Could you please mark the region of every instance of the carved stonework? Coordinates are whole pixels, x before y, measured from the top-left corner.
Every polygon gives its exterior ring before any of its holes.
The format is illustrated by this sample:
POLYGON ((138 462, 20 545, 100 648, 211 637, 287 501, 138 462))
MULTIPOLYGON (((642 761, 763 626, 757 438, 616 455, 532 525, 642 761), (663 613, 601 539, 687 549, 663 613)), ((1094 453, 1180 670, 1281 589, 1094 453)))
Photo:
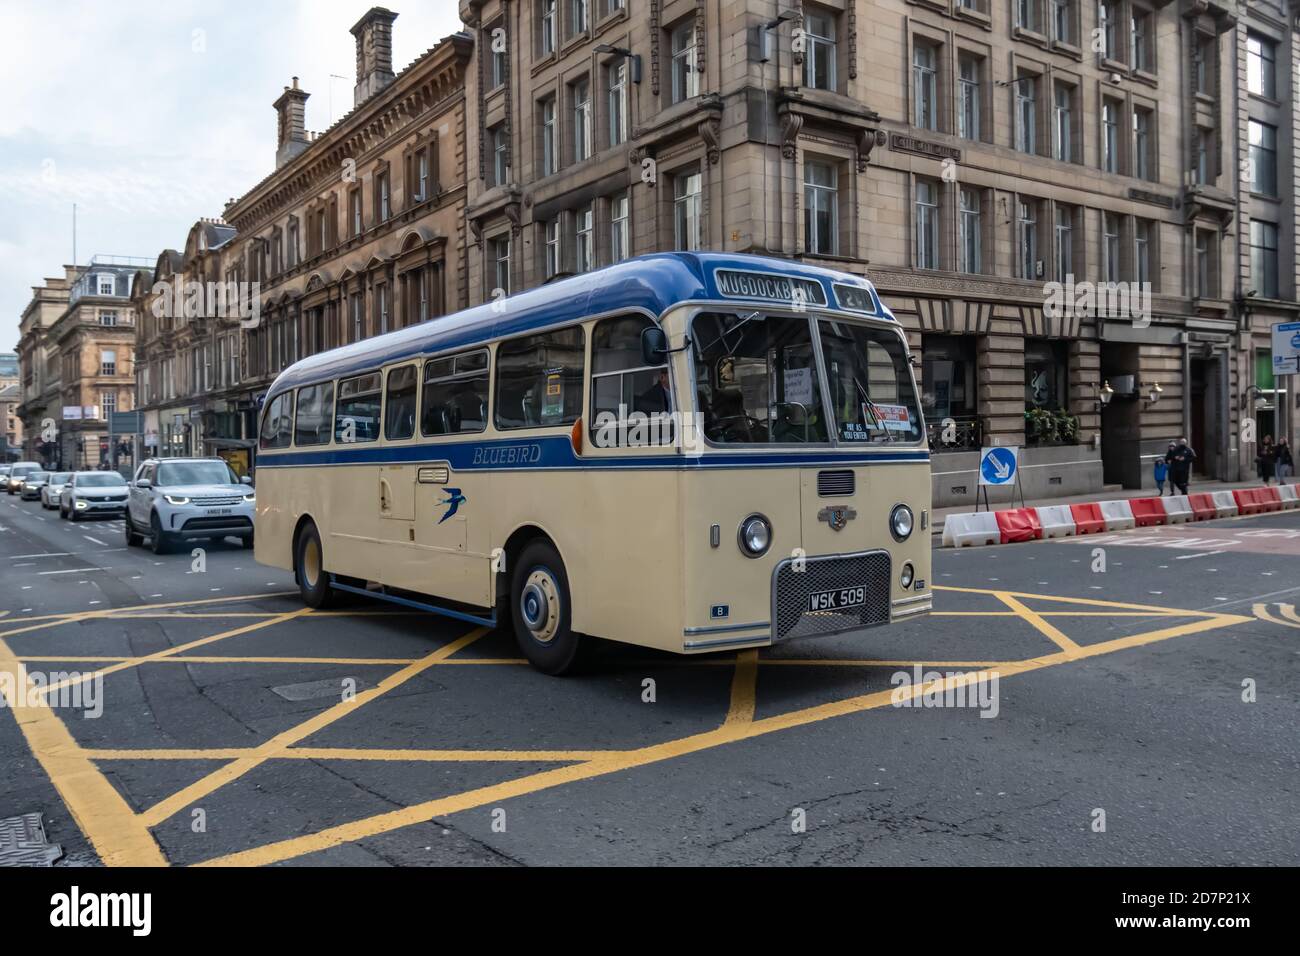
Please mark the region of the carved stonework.
MULTIPOLYGON (((796 15, 793 30, 795 36, 803 37, 805 32, 805 12, 801 1, 797 6, 795 11, 796 15)), ((794 66, 802 68, 805 58, 804 53, 806 40, 802 43, 792 44, 792 55, 794 66)), ((802 69, 798 70, 802 74, 802 69)))
POLYGON ((705 143, 707 160, 711 164, 718 164, 720 157, 720 124, 717 119, 711 118, 698 123, 697 131, 701 139, 705 143))
POLYGON ((861 173, 866 171, 871 152, 875 146, 884 146, 888 138, 884 130, 863 129, 859 131, 857 143, 857 171, 861 173))
POLYGON ((782 114, 781 121, 782 128, 781 135, 781 148, 782 156, 788 159, 793 159, 796 155, 798 135, 803 124, 803 117, 797 113, 790 111, 782 114))

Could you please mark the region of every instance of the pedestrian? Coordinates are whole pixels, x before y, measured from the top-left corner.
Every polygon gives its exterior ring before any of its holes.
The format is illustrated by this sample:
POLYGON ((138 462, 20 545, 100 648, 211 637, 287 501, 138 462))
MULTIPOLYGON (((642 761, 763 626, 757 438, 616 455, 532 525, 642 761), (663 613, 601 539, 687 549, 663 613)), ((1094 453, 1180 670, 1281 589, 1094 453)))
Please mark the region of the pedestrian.
POLYGON ((1274 476, 1276 456, 1272 435, 1266 435, 1258 448, 1256 457, 1257 471, 1265 486, 1269 485, 1274 476))
POLYGON ((1185 437, 1180 437, 1175 445, 1166 455, 1166 461, 1169 466, 1169 479, 1174 489, 1181 495, 1187 495, 1190 478, 1191 467, 1196 458, 1195 453, 1188 445, 1185 437))
POLYGON ((1168 472, 1168 463, 1162 458, 1157 458, 1154 463, 1154 478, 1161 497, 1164 497, 1165 485, 1168 472))
POLYGON ((1290 446, 1287 438, 1283 437, 1278 440, 1276 451, 1276 474, 1280 484, 1294 475, 1294 462, 1290 446))

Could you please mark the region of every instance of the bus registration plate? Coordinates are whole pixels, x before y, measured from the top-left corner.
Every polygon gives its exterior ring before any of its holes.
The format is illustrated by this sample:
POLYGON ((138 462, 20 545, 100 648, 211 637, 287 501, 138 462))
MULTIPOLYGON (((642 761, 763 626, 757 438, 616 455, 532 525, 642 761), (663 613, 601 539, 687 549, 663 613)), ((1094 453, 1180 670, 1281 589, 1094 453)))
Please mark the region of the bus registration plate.
POLYGON ((814 612, 819 611, 840 610, 862 606, 866 603, 864 586, 846 588, 816 592, 812 593, 809 597, 810 606, 809 610, 814 612))

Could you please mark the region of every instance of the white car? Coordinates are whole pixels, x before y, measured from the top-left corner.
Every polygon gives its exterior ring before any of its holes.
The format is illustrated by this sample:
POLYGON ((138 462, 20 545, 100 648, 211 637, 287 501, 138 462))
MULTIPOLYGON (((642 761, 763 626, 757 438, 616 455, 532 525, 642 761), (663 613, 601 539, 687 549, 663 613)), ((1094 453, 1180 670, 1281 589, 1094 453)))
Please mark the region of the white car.
POLYGON ((84 517, 103 515, 122 516, 127 509, 128 489, 125 479, 119 473, 108 471, 75 472, 60 495, 60 516, 76 522, 84 517))
POLYGON ((43 509, 52 510, 60 506, 60 497, 64 488, 72 476, 72 472, 50 472, 46 484, 41 488, 40 501, 43 509))

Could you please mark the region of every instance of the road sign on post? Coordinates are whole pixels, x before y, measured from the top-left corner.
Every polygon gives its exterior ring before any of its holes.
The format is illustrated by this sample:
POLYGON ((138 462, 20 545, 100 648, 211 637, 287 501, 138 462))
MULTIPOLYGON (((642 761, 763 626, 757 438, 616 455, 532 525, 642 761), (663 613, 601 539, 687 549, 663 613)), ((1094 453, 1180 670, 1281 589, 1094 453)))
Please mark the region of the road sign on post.
POLYGON ((1016 484, 1018 471, 1018 447, 1009 447, 995 446, 982 449, 980 465, 979 484, 983 486, 1000 486, 1016 484))
POLYGON ((1274 376, 1300 374, 1300 322, 1291 322, 1272 326, 1272 369, 1274 376))

